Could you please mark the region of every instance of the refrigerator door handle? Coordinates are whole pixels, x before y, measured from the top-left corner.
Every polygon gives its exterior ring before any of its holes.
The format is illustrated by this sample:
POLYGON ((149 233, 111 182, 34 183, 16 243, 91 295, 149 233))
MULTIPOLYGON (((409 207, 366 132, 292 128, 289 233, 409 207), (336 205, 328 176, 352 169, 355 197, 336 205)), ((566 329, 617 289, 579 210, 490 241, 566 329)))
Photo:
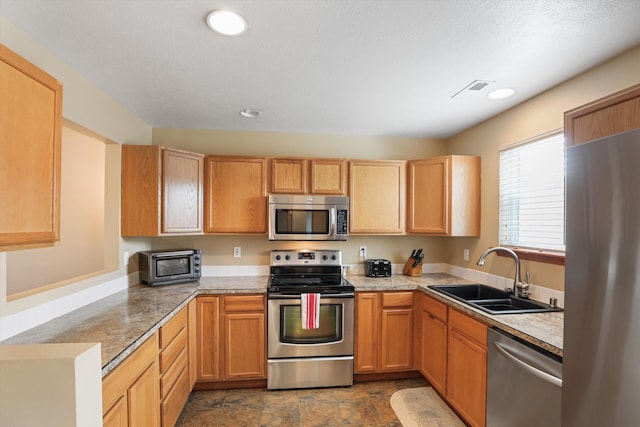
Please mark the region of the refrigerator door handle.
POLYGON ((550 374, 530 365, 523 361, 518 358, 512 354, 502 345, 496 342, 493 343, 496 350, 504 357, 525 370, 531 374, 539 378, 560 388, 562 387, 562 379, 550 374))

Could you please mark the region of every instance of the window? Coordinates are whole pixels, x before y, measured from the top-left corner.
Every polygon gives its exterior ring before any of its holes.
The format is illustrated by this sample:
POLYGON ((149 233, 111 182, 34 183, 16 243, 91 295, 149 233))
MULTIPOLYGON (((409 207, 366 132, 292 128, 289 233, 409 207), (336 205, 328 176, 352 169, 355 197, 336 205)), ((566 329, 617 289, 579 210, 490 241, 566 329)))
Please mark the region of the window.
POLYGON ((565 167, 564 140, 562 132, 511 146, 500 152, 500 191, 499 214, 499 239, 500 245, 540 251, 550 251, 565 252, 564 233, 564 185, 565 167))

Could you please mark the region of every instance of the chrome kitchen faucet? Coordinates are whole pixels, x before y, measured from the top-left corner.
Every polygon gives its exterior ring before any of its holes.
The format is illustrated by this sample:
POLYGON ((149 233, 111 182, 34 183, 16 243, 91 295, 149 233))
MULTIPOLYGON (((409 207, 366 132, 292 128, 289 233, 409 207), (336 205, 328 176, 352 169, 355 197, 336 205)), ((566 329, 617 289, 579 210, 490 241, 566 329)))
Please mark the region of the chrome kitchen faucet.
POLYGON ((515 265, 515 274, 513 286, 513 289, 506 288, 505 291, 512 292, 514 296, 524 298, 528 298, 529 296, 528 292, 529 284, 521 282, 520 267, 520 261, 516 253, 512 250, 508 248, 504 247, 493 247, 484 252, 479 259, 476 264, 479 266, 484 266, 486 262, 486 258, 490 253, 500 251, 504 252, 508 254, 514 259, 515 265))

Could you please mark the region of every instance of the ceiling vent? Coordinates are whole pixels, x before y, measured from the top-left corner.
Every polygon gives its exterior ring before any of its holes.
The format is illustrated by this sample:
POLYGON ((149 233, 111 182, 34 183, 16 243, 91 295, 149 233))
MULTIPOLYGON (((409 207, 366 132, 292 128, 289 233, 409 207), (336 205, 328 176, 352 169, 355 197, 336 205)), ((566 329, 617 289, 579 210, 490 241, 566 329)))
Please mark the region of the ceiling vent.
POLYGON ((475 80, 451 96, 451 98, 458 98, 465 97, 469 95, 476 94, 480 92, 492 83, 496 83, 494 81, 480 80, 475 80))

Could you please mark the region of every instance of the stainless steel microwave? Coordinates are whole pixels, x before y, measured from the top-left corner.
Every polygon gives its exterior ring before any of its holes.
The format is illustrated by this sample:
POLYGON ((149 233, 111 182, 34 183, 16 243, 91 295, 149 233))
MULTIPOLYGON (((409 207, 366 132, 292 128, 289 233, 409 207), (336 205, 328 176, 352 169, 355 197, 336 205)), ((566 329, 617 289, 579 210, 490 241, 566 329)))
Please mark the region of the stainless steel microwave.
POLYGON ((327 240, 344 241, 348 239, 349 201, 349 197, 345 196, 286 195, 270 195, 268 201, 268 234, 269 240, 289 240, 306 241, 327 240))
POLYGON ((139 252, 139 275, 142 282, 152 286, 167 285, 199 280, 201 276, 201 249, 174 249, 172 250, 159 250, 139 252))

